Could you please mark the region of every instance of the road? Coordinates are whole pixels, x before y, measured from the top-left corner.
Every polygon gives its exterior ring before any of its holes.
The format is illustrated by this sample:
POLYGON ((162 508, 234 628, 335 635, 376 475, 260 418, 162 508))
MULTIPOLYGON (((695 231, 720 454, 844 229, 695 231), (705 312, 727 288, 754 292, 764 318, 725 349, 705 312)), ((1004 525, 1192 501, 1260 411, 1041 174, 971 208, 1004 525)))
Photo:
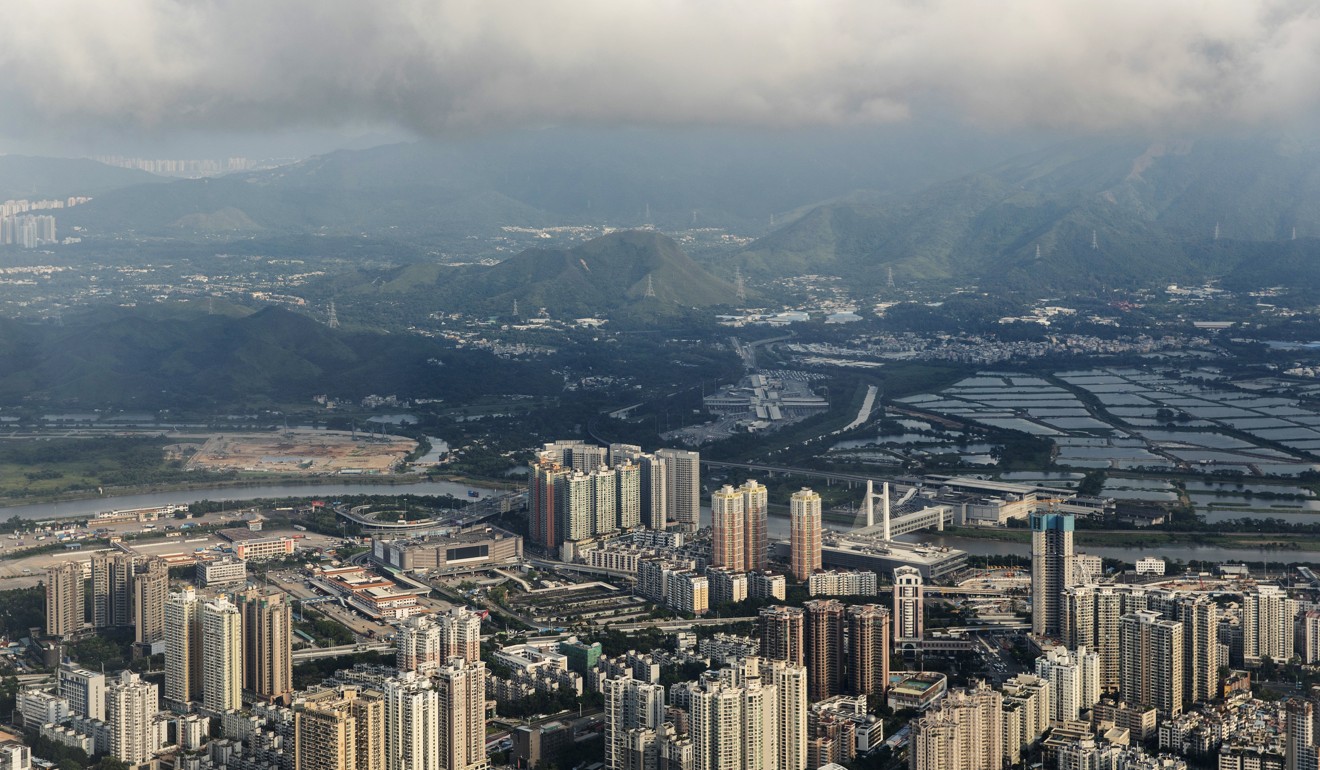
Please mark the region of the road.
POLYGON ((700 618, 689 620, 655 620, 632 623, 611 624, 610 629, 625 632, 646 629, 669 630, 683 630, 699 626, 724 625, 746 622, 754 622, 758 620, 758 616, 732 616, 728 617, 700 618))
POLYGON ((346 656, 369 652, 384 652, 394 650, 395 646, 391 643, 385 642, 376 642, 365 644, 357 644, 323 648, 310 648, 294 651, 291 656, 295 663, 313 660, 346 656))

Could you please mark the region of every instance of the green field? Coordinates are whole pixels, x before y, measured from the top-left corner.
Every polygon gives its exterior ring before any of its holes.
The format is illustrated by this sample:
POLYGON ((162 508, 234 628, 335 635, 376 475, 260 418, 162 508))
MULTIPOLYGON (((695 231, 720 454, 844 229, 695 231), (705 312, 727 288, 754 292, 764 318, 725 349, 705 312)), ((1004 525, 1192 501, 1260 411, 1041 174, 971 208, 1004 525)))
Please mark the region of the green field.
POLYGON ((73 493, 96 493, 98 488, 147 486, 232 478, 233 474, 214 474, 184 471, 180 462, 166 460, 164 451, 165 439, 145 437, 80 438, 30 439, 0 443, 0 499, 46 498, 73 493))

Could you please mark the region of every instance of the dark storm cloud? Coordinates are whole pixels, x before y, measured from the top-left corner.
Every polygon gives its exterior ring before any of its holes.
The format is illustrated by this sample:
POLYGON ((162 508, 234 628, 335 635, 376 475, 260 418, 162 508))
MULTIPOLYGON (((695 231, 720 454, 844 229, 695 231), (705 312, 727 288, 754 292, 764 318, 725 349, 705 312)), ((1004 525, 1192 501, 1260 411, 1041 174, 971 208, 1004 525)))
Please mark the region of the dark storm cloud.
POLYGON ((1268 123, 1315 109, 1320 96, 1320 13, 1313 2, 1220 0, 590 0, 563 1, 345 0, 10 0, 0 39, 0 127, 15 134, 72 124, 153 130, 252 130, 351 123, 402 126, 425 133, 562 123, 677 125, 784 126, 884 123, 908 119, 919 104, 939 104, 975 124, 1097 130, 1268 123))

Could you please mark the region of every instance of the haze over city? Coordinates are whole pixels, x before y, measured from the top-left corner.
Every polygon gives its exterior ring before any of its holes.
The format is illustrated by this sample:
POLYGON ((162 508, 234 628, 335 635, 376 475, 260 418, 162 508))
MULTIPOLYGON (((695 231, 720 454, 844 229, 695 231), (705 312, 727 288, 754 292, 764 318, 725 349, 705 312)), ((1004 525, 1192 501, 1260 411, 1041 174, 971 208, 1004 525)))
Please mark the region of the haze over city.
POLYGON ((1320 770, 1320 114, 1320 14, 1307 2, 880 1, 391 3, 14 0, 0 34, 0 648, 0 770, 1017 770, 1320 770))

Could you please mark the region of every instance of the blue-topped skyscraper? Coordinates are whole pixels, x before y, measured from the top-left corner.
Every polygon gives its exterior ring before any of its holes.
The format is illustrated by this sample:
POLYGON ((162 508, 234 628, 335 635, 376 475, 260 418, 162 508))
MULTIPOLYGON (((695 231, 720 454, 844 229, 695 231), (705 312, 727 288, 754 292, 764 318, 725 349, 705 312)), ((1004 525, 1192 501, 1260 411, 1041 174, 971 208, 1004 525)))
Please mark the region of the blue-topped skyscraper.
POLYGON ((1032 541, 1032 633, 1038 636, 1060 636, 1062 628, 1063 591, 1072 584, 1072 575, 1074 519, 1072 514, 1036 513, 1031 515, 1032 541))

